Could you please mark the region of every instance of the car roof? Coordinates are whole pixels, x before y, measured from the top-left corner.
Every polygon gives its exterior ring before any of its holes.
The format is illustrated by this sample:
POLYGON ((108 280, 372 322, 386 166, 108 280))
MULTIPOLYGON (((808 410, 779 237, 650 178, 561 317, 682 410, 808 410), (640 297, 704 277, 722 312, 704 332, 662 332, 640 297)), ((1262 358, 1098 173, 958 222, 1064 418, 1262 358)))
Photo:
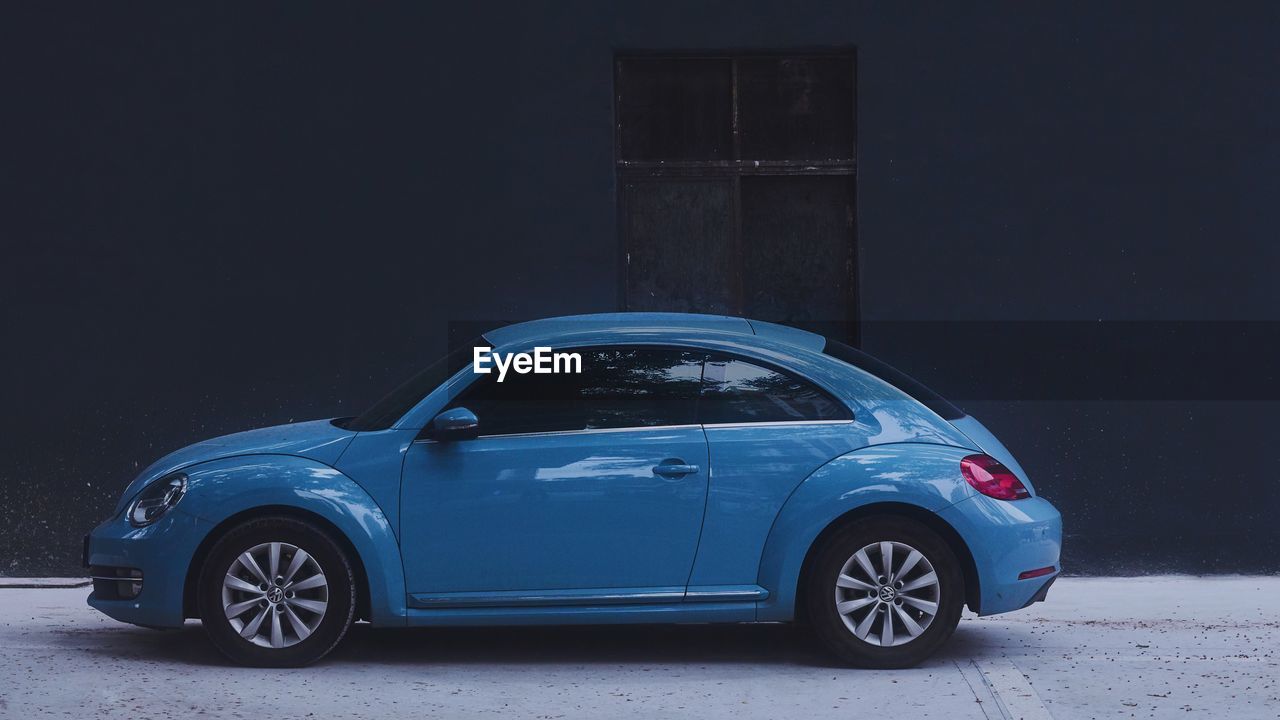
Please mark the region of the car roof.
POLYGON ((621 337, 638 331, 686 334, 690 333, 745 336, 756 336, 820 352, 826 341, 821 335, 773 323, 723 315, 657 312, 620 312, 566 316, 528 321, 495 329, 483 334, 486 340, 496 346, 505 346, 586 333, 608 336, 614 330, 621 337))

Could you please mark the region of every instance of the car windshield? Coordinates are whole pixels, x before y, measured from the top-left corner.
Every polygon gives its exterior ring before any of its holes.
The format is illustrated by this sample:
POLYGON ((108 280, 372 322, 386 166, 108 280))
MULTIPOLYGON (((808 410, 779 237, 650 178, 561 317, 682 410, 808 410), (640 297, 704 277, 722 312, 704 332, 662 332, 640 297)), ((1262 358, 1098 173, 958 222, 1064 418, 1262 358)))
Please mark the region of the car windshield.
POLYGON ((437 361, 431 364, 395 389, 358 416, 342 422, 341 426, 345 429, 355 431, 370 431, 390 428, 393 424, 428 394, 469 363, 475 346, 487 346, 487 342, 481 337, 459 346, 437 361))
POLYGON ((917 380, 889 365, 857 349, 838 341, 828 338, 823 349, 824 353, 858 368, 884 381, 905 393, 931 410, 944 419, 950 421, 965 417, 965 413, 956 406, 917 380))

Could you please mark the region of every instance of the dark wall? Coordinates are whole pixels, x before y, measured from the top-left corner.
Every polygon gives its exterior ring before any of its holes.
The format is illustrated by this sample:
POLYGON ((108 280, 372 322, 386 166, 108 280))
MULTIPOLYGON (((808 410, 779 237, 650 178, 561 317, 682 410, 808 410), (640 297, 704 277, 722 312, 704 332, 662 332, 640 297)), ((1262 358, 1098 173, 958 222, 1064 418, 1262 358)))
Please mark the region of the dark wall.
POLYGON ((1003 438, 1066 517, 1070 571, 1277 570, 1280 459, 1268 431, 1280 398, 1274 380, 1276 301, 1280 98, 1274 78, 1280 11, 1274 5, 1088 4, 899 7, 886 3, 645 2, 394 7, 7 5, 0 22, 0 223, 5 405, 0 441, 0 575, 77 573, 80 535, 105 516, 129 477, 161 454, 192 441, 253 426, 351 413, 444 348, 447 322, 615 310, 618 296, 612 125, 612 56, 617 50, 857 47, 859 66, 859 249, 865 346, 957 398, 1003 438), (1239 383, 1241 359, 1258 384, 1239 383))

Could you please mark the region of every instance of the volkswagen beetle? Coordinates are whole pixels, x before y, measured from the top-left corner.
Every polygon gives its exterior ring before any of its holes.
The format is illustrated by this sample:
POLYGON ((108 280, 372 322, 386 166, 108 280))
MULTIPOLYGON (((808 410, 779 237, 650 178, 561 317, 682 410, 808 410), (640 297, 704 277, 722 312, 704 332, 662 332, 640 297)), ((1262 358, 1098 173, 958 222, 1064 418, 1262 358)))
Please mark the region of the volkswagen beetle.
POLYGON ((86 537, 85 560, 94 579, 89 604, 119 621, 173 628, 199 617, 212 643, 235 662, 260 666, 297 666, 317 660, 337 646, 354 620, 397 626, 805 621, 840 662, 874 669, 912 666, 933 653, 953 632, 965 606, 982 615, 1012 611, 1043 599, 1059 571, 1060 515, 1035 489, 1008 450, 977 421, 902 373, 852 348, 802 330, 739 318, 674 314, 626 313, 540 320, 499 328, 420 373, 358 417, 298 423, 229 435, 180 449, 149 466, 126 488, 113 516, 86 537), (485 372, 477 348, 492 359, 549 349, 579 359, 541 371, 485 372))

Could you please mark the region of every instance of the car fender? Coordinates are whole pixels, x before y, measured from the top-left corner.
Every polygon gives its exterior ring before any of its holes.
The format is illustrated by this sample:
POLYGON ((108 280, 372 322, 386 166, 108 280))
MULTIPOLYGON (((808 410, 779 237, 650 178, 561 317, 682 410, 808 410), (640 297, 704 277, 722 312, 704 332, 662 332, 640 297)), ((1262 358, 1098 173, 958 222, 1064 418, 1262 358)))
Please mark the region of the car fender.
POLYGON ((296 456, 257 454, 218 459, 188 467, 183 472, 189 477, 187 494, 177 509, 205 521, 212 528, 237 515, 262 507, 288 507, 317 515, 330 523, 342 533, 358 555, 368 581, 370 621, 380 625, 404 624, 406 614, 404 575, 399 546, 392 528, 381 508, 363 488, 338 470, 317 461, 296 456))
POLYGON ((833 459, 815 471, 794 490, 776 517, 762 553, 758 584, 769 591, 769 599, 758 604, 757 619, 761 621, 785 621, 793 618, 800 575, 809 550, 824 530, 847 513, 875 504, 886 503, 909 506, 935 513, 971 496, 973 492, 960 474, 960 460, 974 450, 943 445, 919 443, 895 443, 865 447, 833 459))

